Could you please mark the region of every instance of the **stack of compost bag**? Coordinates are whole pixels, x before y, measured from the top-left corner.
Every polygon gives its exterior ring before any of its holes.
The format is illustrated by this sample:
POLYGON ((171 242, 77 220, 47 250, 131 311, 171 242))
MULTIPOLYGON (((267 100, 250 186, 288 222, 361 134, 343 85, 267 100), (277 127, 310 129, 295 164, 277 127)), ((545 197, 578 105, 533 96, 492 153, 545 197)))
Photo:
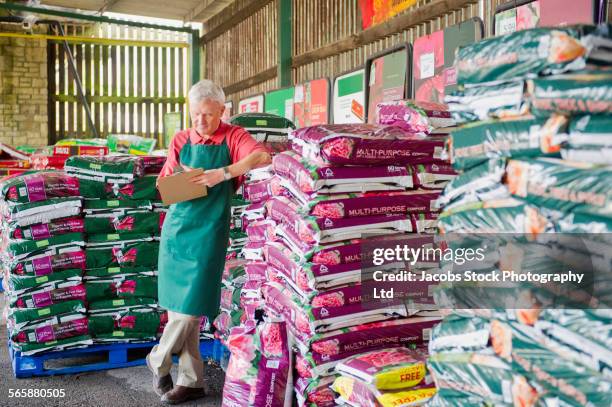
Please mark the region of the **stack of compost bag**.
MULTIPOLYGON (((271 165, 249 171, 244 178, 244 183, 232 201, 232 217, 227 258, 245 259, 246 261, 227 262, 225 275, 240 277, 236 279, 224 280, 225 288, 221 295, 229 296, 231 290, 234 300, 234 308, 221 306, 221 312, 213 324, 220 332, 221 337, 225 339, 232 327, 248 320, 250 324, 254 324, 256 311, 261 310, 263 304, 260 291, 261 284, 265 279, 265 264, 263 260, 263 248, 265 241, 259 233, 264 219, 264 205, 272 196, 287 193, 280 185, 279 179, 273 174, 271 165), (234 286, 234 280, 239 283, 234 286)), ((289 147, 287 132, 295 126, 287 119, 271 114, 250 113, 237 115, 231 118, 230 123, 244 127, 252 136, 266 147, 273 156, 289 147)), ((229 301, 224 302, 229 306, 229 301)))
POLYGON ((81 273, 85 267, 84 236, 84 222, 81 214, 81 198, 96 193, 89 184, 58 170, 7 177, 0 182, 1 235, 0 239, 1 253, 0 261, 7 298, 7 318, 8 336, 13 349, 29 354, 91 344, 85 305, 86 297, 81 273))
POLYGON ((440 230, 446 234, 463 233, 493 255, 474 267, 490 270, 484 262, 495 268, 540 276, 584 270, 585 258, 590 271, 584 274, 589 293, 585 300, 585 286, 570 281, 563 284, 533 284, 472 286, 469 290, 450 286, 440 287, 433 293, 440 308, 455 309, 433 330, 428 365, 439 391, 430 404, 434 406, 500 405, 519 406, 553 405, 570 406, 605 406, 612 404, 610 282, 610 233, 612 224, 612 169, 607 149, 612 141, 610 121, 612 111, 611 34, 609 25, 524 30, 460 48, 456 61, 460 90, 447 98, 456 120, 465 124, 450 137, 453 166, 462 173, 448 185, 441 197, 440 230))
MULTIPOLYGON (((292 151, 282 153, 273 158, 273 171, 288 194, 277 194, 265 203, 265 217, 258 234, 264 243, 267 281, 262 287, 266 317, 284 319, 293 338, 296 361, 295 391, 299 405, 333 406, 335 397, 330 387, 337 375, 335 368, 343 361, 367 351, 421 344, 428 340, 430 330, 440 319, 437 313, 431 310, 431 302, 409 307, 400 299, 373 299, 362 286, 362 246, 368 243, 368 236, 409 238, 411 233, 436 231, 437 214, 435 206, 441 190, 455 175, 445 156, 445 138, 428 134, 431 127, 417 128, 414 120, 402 121, 402 116, 397 114, 394 125, 327 125, 302 128, 291 133, 292 151)), ((412 108, 409 112, 424 119, 421 111, 412 108)), ((412 107, 404 105, 406 111, 412 107)))
POLYGON ((156 187, 155 169, 159 167, 158 159, 151 159, 129 156, 109 156, 101 157, 73 156, 66 161, 66 171, 81 179, 102 184, 104 193, 97 198, 84 200, 83 207, 85 224, 87 261, 83 278, 86 289, 89 319, 89 329, 95 342, 126 342, 154 340, 160 332, 160 328, 167 318, 157 304, 157 270, 159 238, 166 212, 159 206, 159 196, 156 187))
POLYGON ((231 259, 226 261, 222 278, 222 283, 220 299, 220 312, 212 324, 216 327, 215 337, 219 339, 226 345, 231 328, 239 325, 245 321, 245 312, 242 293, 243 288, 246 282, 246 277, 245 268, 246 260, 242 259, 231 259))

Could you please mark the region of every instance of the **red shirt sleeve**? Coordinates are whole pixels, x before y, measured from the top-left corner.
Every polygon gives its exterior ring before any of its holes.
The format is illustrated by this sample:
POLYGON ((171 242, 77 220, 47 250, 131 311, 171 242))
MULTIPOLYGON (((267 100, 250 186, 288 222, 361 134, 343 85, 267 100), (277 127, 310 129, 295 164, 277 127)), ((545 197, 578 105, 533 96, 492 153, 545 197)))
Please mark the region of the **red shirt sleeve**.
MULTIPOLYGON (((227 144, 230 152, 230 156, 232 163, 236 163, 254 152, 269 152, 265 146, 258 142, 244 129, 238 126, 229 126, 231 127, 227 135, 227 144)), ((240 176, 234 180, 234 186, 237 190, 244 181, 246 176, 240 176)))
POLYGON ((166 161, 158 177, 158 178, 167 176, 172 174, 175 167, 179 164, 180 158, 179 159, 180 152, 186 142, 189 135, 189 130, 185 131, 181 131, 176 133, 172 139, 170 144, 168 148, 168 153, 166 161))

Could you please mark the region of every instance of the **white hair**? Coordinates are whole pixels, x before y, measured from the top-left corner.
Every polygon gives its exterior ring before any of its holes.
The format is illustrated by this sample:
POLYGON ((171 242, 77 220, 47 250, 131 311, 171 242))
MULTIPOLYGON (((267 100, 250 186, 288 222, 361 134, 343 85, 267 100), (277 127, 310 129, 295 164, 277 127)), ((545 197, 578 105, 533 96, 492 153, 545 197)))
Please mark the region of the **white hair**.
POLYGON ((216 84, 212 81, 207 79, 203 79, 198 82, 191 87, 188 94, 188 97, 190 104, 196 104, 204 100, 210 100, 218 102, 222 105, 225 103, 225 94, 223 90, 220 86, 216 84))

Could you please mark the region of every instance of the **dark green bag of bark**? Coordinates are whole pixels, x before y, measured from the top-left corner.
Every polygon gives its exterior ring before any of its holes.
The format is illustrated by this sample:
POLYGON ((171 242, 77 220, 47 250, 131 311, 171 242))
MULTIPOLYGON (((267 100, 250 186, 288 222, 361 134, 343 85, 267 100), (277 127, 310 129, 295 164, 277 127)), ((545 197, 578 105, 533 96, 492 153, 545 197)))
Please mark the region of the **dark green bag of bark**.
POLYGON ((139 212, 118 216, 113 219, 113 226, 118 232, 123 231, 128 231, 136 233, 160 234, 165 214, 157 212, 139 212))
POLYGON ((138 266, 134 267, 108 267, 89 269, 85 271, 84 276, 85 280, 108 279, 120 278, 127 277, 131 277, 139 275, 148 276, 156 276, 157 272, 156 267, 141 267, 138 266))
POLYGON ((16 292, 32 289, 55 282, 62 281, 77 281, 81 280, 82 270, 80 269, 70 269, 68 270, 55 272, 47 275, 32 277, 19 277, 13 274, 10 275, 8 282, 10 290, 16 292))
POLYGON ((134 297, 132 298, 109 299, 92 302, 88 304, 88 312, 91 313, 97 314, 105 312, 116 312, 121 310, 150 308, 154 309, 158 306, 156 298, 134 297))
POLYGON ((457 80, 459 84, 467 84, 518 79, 556 72, 581 69, 586 66, 585 57, 587 50, 581 43, 579 39, 581 35, 579 28, 575 27, 565 28, 537 28, 518 31, 507 35, 494 37, 465 46, 458 49, 455 64, 457 71, 457 80))
POLYGON ((572 148, 583 149, 581 148, 591 149, 612 148, 612 115, 587 115, 583 116, 572 117, 569 127, 567 145, 572 148))
POLYGON ((108 314, 97 315, 89 317, 89 329, 91 334, 95 337, 101 334, 111 334, 115 331, 119 331, 139 333, 156 336, 160 323, 160 314, 153 310, 148 310, 143 312, 137 311, 126 311, 108 314))
POLYGON ((541 78, 528 81, 528 88, 531 95, 532 112, 539 116, 547 116, 554 112, 565 114, 610 114, 612 110, 612 73, 603 73, 601 74, 583 74, 563 75, 547 78, 541 78))
POLYGON ((449 141, 452 155, 453 167, 459 170, 466 170, 493 158, 508 157, 516 157, 549 156, 558 157, 561 146, 554 141, 554 137, 565 130, 568 120, 562 116, 555 116, 547 120, 543 119, 522 119, 518 120, 481 122, 464 126, 451 134, 449 141))
POLYGON ((439 218, 439 230, 445 233, 511 233, 535 235, 552 231, 552 225, 536 208, 514 199, 506 199, 498 201, 479 202, 474 204, 468 204, 464 207, 459 207, 451 211, 443 212, 439 218))
POLYGON ((63 247, 80 246, 84 245, 85 242, 83 233, 70 233, 66 234, 60 235, 37 241, 28 240, 14 241, 6 246, 6 253, 11 256, 19 256, 38 253, 36 252, 43 252, 51 249, 55 249, 63 247))
POLYGON ((87 261, 86 259, 87 268, 94 268, 120 266, 124 266, 131 267, 135 266, 156 267, 158 262, 159 242, 140 242, 142 243, 129 244, 122 248, 106 249, 101 249, 97 250, 91 249, 87 250, 87 261))
POLYGON ((90 335, 84 335, 80 336, 77 336, 44 343, 35 343, 37 344, 29 343, 21 344, 13 343, 12 345, 14 349, 21 352, 26 355, 46 351, 67 349, 65 348, 92 344, 93 343, 90 335))
POLYGON ((123 232, 114 232, 116 233, 88 235, 87 248, 93 248, 102 247, 106 248, 119 247, 134 243, 150 241, 152 240, 151 234, 145 233, 123 232))
POLYGON ((84 220, 84 225, 85 233, 89 235, 108 233, 114 232, 115 230, 112 217, 100 217, 86 216, 84 220))
POLYGON ((612 218, 612 189, 611 185, 612 175, 612 167, 582 163, 573 163, 562 160, 541 158, 539 159, 518 159, 510 160, 507 167, 507 182, 510 193, 535 205, 569 213, 579 211, 597 210, 599 215, 612 218))
POLYGON ((91 213, 103 211, 114 211, 124 209, 135 209, 152 210, 152 202, 148 200, 126 200, 113 199, 109 200, 95 200, 85 201, 83 206, 84 212, 91 213))
POLYGON ((107 188, 105 183, 93 180, 79 179, 79 192, 81 197, 88 199, 107 199, 112 197, 112 194, 107 191, 107 188))
POLYGON ((478 199, 480 192, 487 193, 501 186, 502 179, 505 173, 506 162, 506 158, 495 158, 486 161, 464 172, 453 179, 449 183, 445 188, 443 193, 438 199, 436 203, 442 209, 453 201, 457 201, 467 196, 472 196, 478 199))
POLYGON ((145 176, 136 179, 132 183, 122 185, 118 184, 109 184, 115 197, 120 199, 137 200, 161 200, 160 196, 156 186, 157 176, 145 176))
POLYGON ((107 280, 101 280, 89 281, 85 283, 87 295, 87 302, 93 302, 106 299, 140 297, 157 298, 157 277, 136 276, 123 279, 107 280))
POLYGON ((144 161, 138 156, 106 156, 102 157, 94 156, 72 156, 68 158, 65 164, 65 170, 77 172, 81 171, 86 172, 94 172, 100 174, 110 174, 120 176, 140 176, 144 175, 144 161))
POLYGON ((24 309, 14 308, 10 309, 8 317, 10 319, 16 324, 22 324, 31 321, 50 318, 51 317, 71 312, 78 312, 85 313, 86 310, 84 302, 79 300, 72 300, 51 305, 47 307, 35 309, 24 309))

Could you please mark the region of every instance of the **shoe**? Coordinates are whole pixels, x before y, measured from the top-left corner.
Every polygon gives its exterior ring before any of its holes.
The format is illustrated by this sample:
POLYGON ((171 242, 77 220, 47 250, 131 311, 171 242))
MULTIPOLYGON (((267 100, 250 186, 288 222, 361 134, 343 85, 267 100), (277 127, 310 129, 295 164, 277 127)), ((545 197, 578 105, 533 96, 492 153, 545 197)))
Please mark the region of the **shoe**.
POLYGON ((172 378, 170 374, 160 377, 155 373, 150 364, 149 359, 147 354, 146 360, 146 364, 149 369, 153 374, 153 389, 157 395, 162 396, 173 389, 173 383, 172 378))
POLYGON ((177 385, 170 391, 164 394, 161 398, 161 402, 168 404, 177 404, 185 402, 202 398, 206 396, 204 389, 200 387, 194 388, 177 385))

